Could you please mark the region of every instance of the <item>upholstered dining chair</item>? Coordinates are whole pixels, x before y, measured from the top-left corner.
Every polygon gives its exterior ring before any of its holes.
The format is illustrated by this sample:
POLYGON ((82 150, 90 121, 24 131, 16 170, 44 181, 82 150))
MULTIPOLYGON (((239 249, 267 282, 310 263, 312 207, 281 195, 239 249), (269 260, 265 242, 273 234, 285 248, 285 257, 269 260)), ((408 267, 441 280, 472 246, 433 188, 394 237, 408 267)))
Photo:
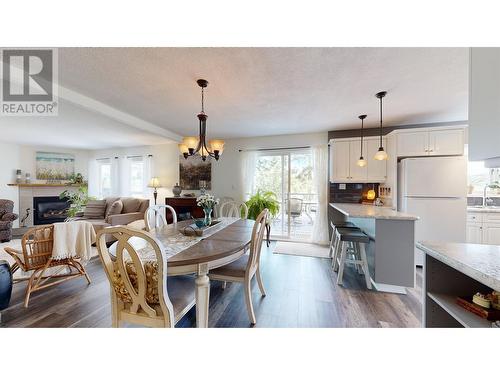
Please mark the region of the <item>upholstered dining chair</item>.
POLYGON ((253 307, 251 293, 251 283, 254 276, 256 277, 262 297, 266 295, 260 272, 260 259, 262 243, 264 237, 266 221, 268 216, 268 209, 264 209, 256 219, 253 228, 249 252, 230 264, 214 269, 209 274, 210 279, 226 282, 236 282, 244 284, 245 298, 249 318, 252 324, 256 324, 256 319, 253 307))
POLYGON ((145 213, 144 216, 146 230, 149 231, 156 228, 160 228, 167 225, 166 214, 168 209, 172 215, 173 223, 177 223, 177 216, 175 211, 173 207, 169 205, 153 205, 148 208, 145 213))
POLYGON ((233 201, 228 201, 220 205, 219 212, 219 217, 233 217, 238 218, 247 219, 248 215, 248 207, 244 202, 240 203, 233 201))
POLYGON ((167 263, 164 246, 146 231, 133 229, 123 226, 115 226, 106 228, 99 232, 97 240, 98 253, 103 264, 110 285, 112 313, 112 327, 119 327, 124 322, 152 327, 167 327, 171 328, 195 305, 195 283, 194 278, 187 276, 179 276, 167 277, 167 263), (117 240, 108 248, 106 241, 106 235, 110 235, 117 240), (140 259, 140 249, 147 249, 148 254, 147 259, 140 259))

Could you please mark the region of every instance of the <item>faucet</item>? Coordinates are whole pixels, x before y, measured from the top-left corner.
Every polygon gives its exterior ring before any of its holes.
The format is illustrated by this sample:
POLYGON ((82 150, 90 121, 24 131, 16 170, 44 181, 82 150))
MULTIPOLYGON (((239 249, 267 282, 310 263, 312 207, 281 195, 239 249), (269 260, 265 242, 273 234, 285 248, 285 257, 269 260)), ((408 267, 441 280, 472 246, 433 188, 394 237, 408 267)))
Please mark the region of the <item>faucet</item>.
POLYGON ((489 202, 490 204, 492 201, 492 199, 487 198, 487 191, 490 185, 488 184, 486 184, 483 190, 483 207, 487 207, 489 202))

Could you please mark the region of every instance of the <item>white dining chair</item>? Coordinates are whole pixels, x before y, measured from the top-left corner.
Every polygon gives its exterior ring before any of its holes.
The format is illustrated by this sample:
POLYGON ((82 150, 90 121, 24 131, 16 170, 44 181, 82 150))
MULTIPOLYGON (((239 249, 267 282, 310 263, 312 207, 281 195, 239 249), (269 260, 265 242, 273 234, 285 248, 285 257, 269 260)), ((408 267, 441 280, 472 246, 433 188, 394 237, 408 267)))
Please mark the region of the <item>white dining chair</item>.
POLYGON ((209 274, 209 279, 225 282, 236 282, 244 284, 245 297, 249 318, 252 324, 256 324, 256 319, 253 307, 251 295, 251 283, 254 276, 256 277, 262 296, 266 295, 260 272, 260 259, 263 237, 264 239, 265 226, 268 215, 268 209, 264 209, 257 218, 253 227, 249 252, 228 265, 223 266, 212 270, 209 274))
POLYGON ((248 215, 248 206, 244 203, 240 203, 233 201, 228 201, 220 205, 219 210, 219 217, 233 217, 238 218, 247 219, 248 215))
POLYGON ((167 327, 171 328, 195 305, 195 279, 189 276, 167 276, 167 260, 165 250, 162 244, 146 231, 132 229, 125 226, 106 227, 97 234, 97 249, 110 285, 111 295, 112 327, 119 327, 124 322, 152 327, 167 327), (148 260, 141 260, 138 251, 146 246, 153 250, 154 260, 148 251, 148 260), (108 248, 106 241, 107 235, 117 240, 108 248))
POLYGON ((157 228, 160 228, 167 225, 166 214, 168 209, 172 215, 173 223, 177 223, 177 216, 175 211, 173 207, 168 205, 154 205, 149 207, 146 211, 144 215, 145 226, 147 231, 150 231, 157 228))

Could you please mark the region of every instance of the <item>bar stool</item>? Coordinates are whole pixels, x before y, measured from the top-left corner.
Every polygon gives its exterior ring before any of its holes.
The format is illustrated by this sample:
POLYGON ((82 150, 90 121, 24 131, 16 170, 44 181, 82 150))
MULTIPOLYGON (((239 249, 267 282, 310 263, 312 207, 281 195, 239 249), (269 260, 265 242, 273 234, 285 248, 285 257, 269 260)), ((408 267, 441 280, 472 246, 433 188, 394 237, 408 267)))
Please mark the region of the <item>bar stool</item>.
MULTIPOLYGON (((332 236, 330 242, 330 246, 329 257, 333 259, 336 252, 336 250, 338 243, 338 235, 336 231, 337 228, 349 228, 353 230, 360 230, 356 225, 350 222, 338 222, 334 223, 333 221, 329 221, 332 229, 332 236)), ((334 263, 332 259, 332 266, 334 266, 334 263)))
POLYGON ((334 259, 334 271, 338 267, 337 285, 343 285, 343 275, 345 264, 354 264, 358 269, 358 273, 360 267, 364 275, 367 288, 372 289, 366 254, 366 246, 369 242, 369 238, 365 233, 360 230, 352 230, 352 228, 337 228, 336 231, 338 234, 338 244, 336 248, 336 253, 334 259), (348 246, 350 242, 352 246, 348 246))

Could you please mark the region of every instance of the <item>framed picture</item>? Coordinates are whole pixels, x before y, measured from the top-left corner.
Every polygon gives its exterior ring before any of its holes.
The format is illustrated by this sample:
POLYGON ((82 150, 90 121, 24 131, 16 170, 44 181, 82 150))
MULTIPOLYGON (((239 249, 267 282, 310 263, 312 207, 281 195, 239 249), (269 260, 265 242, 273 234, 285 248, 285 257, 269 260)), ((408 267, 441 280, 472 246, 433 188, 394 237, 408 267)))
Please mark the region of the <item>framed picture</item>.
POLYGON ((52 180, 56 181, 69 180, 75 171, 75 156, 71 154, 60 153, 40 152, 36 151, 36 180, 52 180))
POLYGON ((179 156, 180 174, 180 185, 183 190, 199 190, 202 188, 209 190, 211 189, 211 160, 202 161, 201 156, 197 155, 188 157, 186 160, 182 155, 179 156))

